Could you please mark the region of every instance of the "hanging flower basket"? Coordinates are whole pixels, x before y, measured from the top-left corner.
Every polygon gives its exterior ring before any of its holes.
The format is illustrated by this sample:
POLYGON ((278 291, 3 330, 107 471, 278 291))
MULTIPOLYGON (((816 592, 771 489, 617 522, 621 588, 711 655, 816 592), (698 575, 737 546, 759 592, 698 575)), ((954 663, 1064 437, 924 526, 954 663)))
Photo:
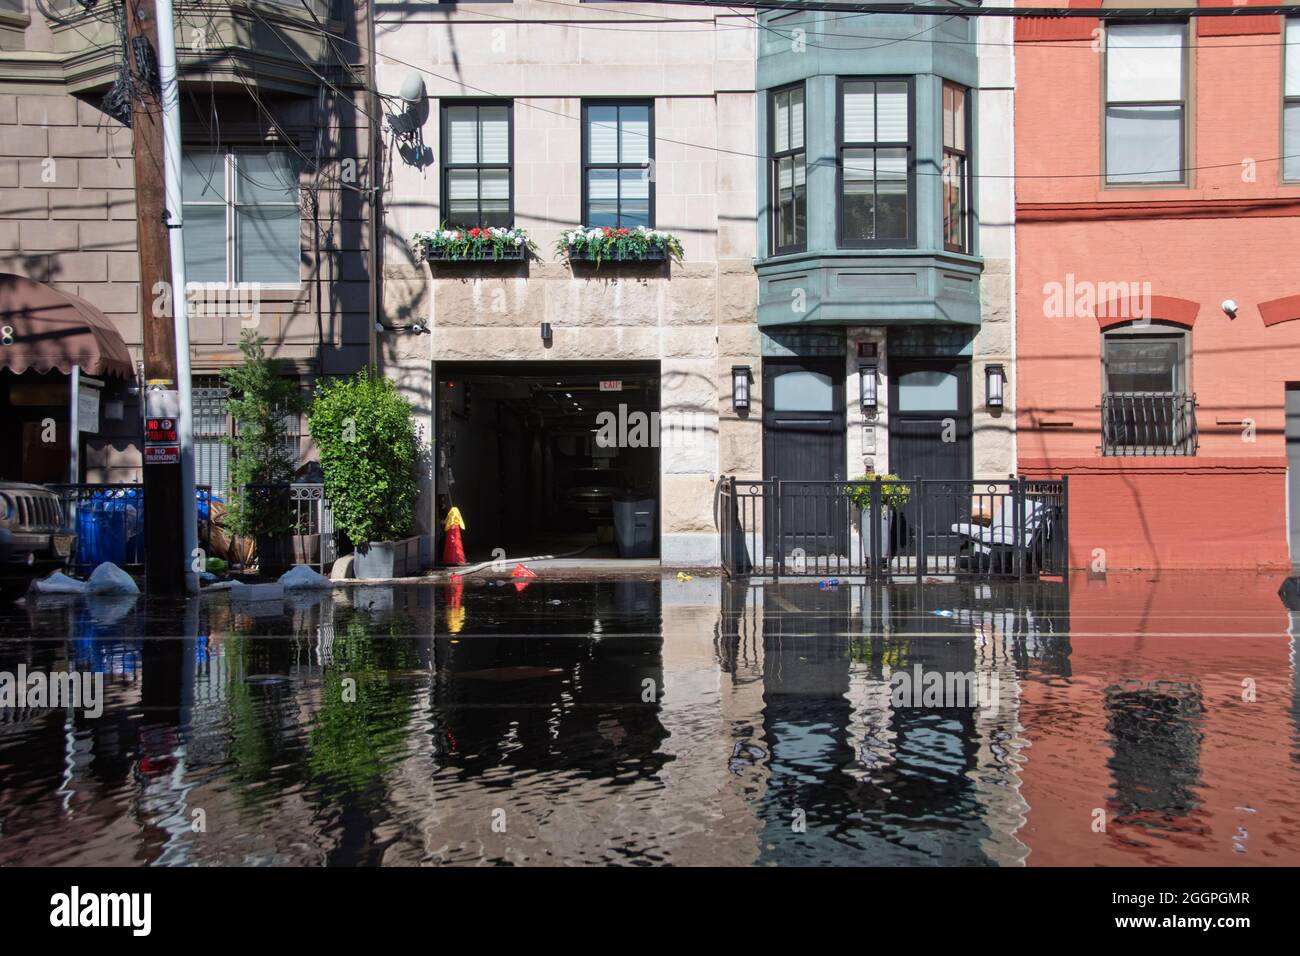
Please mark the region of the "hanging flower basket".
POLYGON ((606 227, 570 230, 562 233, 556 245, 556 254, 568 257, 570 261, 593 262, 598 266, 605 262, 662 262, 671 259, 681 262, 683 251, 680 241, 670 233, 639 226, 634 229, 606 227))
POLYGON ((417 261, 434 263, 445 262, 518 262, 524 260, 537 249, 524 230, 514 227, 476 227, 466 230, 441 228, 437 230, 415 232, 409 244, 417 261))

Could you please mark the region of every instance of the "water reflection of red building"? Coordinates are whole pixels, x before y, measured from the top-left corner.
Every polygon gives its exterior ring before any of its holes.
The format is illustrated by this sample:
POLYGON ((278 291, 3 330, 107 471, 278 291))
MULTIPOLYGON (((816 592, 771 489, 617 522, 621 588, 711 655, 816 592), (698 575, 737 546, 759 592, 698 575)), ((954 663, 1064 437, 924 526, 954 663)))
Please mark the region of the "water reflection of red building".
POLYGON ((1032 671, 1021 687, 1019 718, 1027 741, 1021 791, 1030 808, 1019 838, 1030 847, 1030 865, 1255 865, 1288 862, 1300 844, 1300 820, 1287 810, 1295 790, 1296 689, 1288 615, 1276 594, 1280 578, 1249 574, 1181 574, 1176 575, 1118 574, 1091 580, 1083 573, 1072 580, 1070 653, 1066 673, 1032 671), (1098 809, 1105 811, 1106 832, 1093 831, 1098 809), (1242 700, 1250 680, 1256 699, 1242 700))

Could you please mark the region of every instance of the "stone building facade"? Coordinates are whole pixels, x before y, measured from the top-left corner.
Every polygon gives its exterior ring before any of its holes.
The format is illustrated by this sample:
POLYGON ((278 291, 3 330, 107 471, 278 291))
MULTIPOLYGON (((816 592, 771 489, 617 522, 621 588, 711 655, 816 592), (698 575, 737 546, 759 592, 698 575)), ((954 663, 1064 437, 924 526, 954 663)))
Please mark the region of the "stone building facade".
MULTIPOLYGON (((754 32, 745 18, 725 11, 629 4, 557 4, 523 1, 509 5, 509 22, 491 5, 378 15, 379 89, 394 95, 408 82, 426 84, 428 102, 418 105, 429 163, 395 159, 384 198, 384 330, 378 344, 383 369, 401 382, 421 410, 438 458, 420 519, 427 530, 454 504, 464 512, 470 553, 519 552, 511 531, 530 515, 509 513, 509 501, 532 494, 517 477, 545 486, 554 467, 616 491, 634 481, 654 504, 657 553, 665 564, 707 566, 719 560, 714 505, 718 475, 761 471, 759 416, 732 406, 732 367, 759 366, 753 262, 756 213, 754 32), (445 136, 456 110, 476 104, 508 109, 509 224, 525 229, 538 250, 526 263, 508 266, 422 263, 410 251, 411 235, 450 223, 444 161, 457 158, 445 136), (504 426, 480 423, 486 406, 552 432, 568 426, 540 408, 558 398, 574 406, 601 398, 596 381, 647 397, 636 409, 659 414, 657 459, 602 455, 591 445, 507 454, 483 448, 473 431, 504 426), (593 224, 603 173, 592 171, 593 161, 622 158, 620 222, 672 232, 685 249, 681 262, 589 264, 571 261, 554 247, 562 232, 593 224), (625 152, 604 157, 589 147, 618 123, 625 152), (454 391, 468 385, 474 388, 467 413, 454 391), (532 397, 505 395, 526 380, 532 397)), ((594 406, 588 402, 579 427, 595 431, 594 406)), ((579 491, 572 476, 558 498, 579 491)), ((556 504, 544 490, 537 509, 556 504)))

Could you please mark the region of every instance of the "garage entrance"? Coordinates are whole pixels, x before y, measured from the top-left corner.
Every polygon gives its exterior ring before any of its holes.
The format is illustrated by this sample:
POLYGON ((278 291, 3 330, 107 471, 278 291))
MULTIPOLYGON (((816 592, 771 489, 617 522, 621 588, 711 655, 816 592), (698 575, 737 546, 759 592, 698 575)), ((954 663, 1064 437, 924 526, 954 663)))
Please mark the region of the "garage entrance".
POLYGON ((499 547, 510 557, 546 554, 604 558, 650 558, 659 556, 659 363, 494 363, 441 363, 437 364, 435 465, 439 521, 453 505, 459 508, 467 526, 464 537, 467 561, 491 560, 499 547))

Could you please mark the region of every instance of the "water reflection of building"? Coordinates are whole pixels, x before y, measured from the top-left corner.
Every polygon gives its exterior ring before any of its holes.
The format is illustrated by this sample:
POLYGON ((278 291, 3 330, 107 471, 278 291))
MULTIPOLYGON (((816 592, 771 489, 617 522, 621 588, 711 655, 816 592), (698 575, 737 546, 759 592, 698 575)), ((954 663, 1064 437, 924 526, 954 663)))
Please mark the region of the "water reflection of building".
POLYGON ((1294 790, 1295 737, 1277 732, 1289 722, 1296 695, 1286 613, 1277 598, 1277 578, 1253 574, 1074 575, 1071 585, 1071 633, 1068 667, 1022 682, 1020 713, 1025 735, 1031 740, 1020 789, 1030 809, 1022 838, 1031 850, 1029 862, 1042 865, 1233 865, 1284 862, 1300 840, 1300 827, 1282 811, 1294 790))

